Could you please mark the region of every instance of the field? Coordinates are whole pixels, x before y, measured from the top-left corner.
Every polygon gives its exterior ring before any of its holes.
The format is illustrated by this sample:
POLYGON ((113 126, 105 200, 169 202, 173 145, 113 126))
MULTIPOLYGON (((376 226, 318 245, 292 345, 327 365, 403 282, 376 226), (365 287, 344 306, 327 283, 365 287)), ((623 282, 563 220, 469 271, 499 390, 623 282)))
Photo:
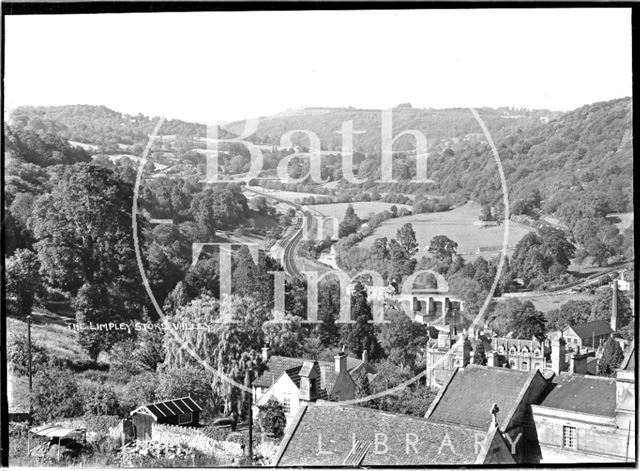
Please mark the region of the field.
MULTIPOLYGON (((337 218, 340 222, 343 220, 346 210, 349 205, 353 206, 356 213, 361 219, 369 219, 371 215, 387 210, 394 205, 393 203, 377 202, 357 202, 353 203, 338 203, 314 205, 310 205, 307 207, 314 209, 324 215, 324 216, 337 218)), ((404 208, 411 210, 411 206, 407 205, 397 204, 395 206, 399 209, 404 208)))
MULTIPOLYGON (((75 322, 75 319, 67 319, 61 316, 58 316, 49 311, 37 309, 33 313, 32 332, 32 338, 33 342, 45 347, 48 353, 64 358, 75 360, 82 359, 89 359, 76 342, 74 332, 65 326, 65 321, 70 322, 75 322)), ((18 319, 7 317, 7 330, 9 334, 13 333, 26 335, 27 331, 27 322, 18 319)))
MULTIPOLYGON (((474 259, 478 257, 476 251, 477 247, 501 246, 504 235, 504 225, 482 228, 472 225, 478 218, 481 208, 479 204, 471 202, 450 211, 436 213, 420 214, 387 220, 376 229, 373 234, 367 237, 361 242, 361 246, 370 247, 377 237, 395 238, 397 230, 406 223, 412 223, 418 243, 421 251, 426 248, 435 235, 445 235, 458 243, 458 253, 469 259, 474 259)), ((511 221, 508 242, 510 254, 518 241, 531 230, 511 221)), ((497 251, 482 253, 485 258, 497 256, 497 251)))
POLYGON ((585 300, 589 301, 593 300, 594 296, 584 293, 549 293, 540 295, 522 294, 522 295, 497 298, 495 299, 498 303, 513 297, 523 301, 530 301, 535 305, 536 309, 546 313, 547 312, 558 308, 563 304, 570 300, 585 300))

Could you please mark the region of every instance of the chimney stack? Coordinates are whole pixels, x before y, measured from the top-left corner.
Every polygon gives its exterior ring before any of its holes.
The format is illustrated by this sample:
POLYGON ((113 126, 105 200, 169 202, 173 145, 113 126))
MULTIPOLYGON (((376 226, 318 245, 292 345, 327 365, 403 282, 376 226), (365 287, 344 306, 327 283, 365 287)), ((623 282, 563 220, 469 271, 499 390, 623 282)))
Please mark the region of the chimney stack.
POLYGON ((553 340, 551 345, 552 349, 551 356, 552 366, 552 370, 555 375, 559 375, 561 371, 565 370, 565 352, 566 354, 565 345, 565 341, 563 337, 558 338, 553 340))
POLYGON ((611 322, 611 328, 615 333, 618 329, 618 284, 617 280, 613 280, 612 285, 612 305, 611 322))
POLYGON ((337 354, 336 354, 334 358, 335 364, 335 371, 338 375, 339 374, 343 371, 347 371, 347 357, 346 352, 342 351, 337 354))
POLYGON ((265 346, 263 346, 262 349, 262 360, 263 362, 267 362, 269 360, 270 354, 269 347, 265 346))
POLYGON ((362 355, 362 361, 364 362, 368 362, 368 354, 367 350, 363 350, 362 355))

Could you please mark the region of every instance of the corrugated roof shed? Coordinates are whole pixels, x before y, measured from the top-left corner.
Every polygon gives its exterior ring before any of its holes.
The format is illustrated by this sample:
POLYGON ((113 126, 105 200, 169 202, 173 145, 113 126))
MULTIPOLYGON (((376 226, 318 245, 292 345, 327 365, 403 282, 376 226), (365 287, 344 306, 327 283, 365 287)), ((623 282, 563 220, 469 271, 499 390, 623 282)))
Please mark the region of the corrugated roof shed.
POLYGON ((429 419, 437 422, 457 424, 486 430, 492 421, 490 411, 494 403, 498 405, 500 411, 498 415, 499 424, 503 428, 507 426, 510 419, 509 415, 519 400, 520 393, 530 384, 534 373, 505 368, 487 367, 476 365, 470 365, 463 369, 458 369, 436 399, 427 415, 429 419))
POLYGON ((587 376, 563 373, 553 378, 547 394, 540 402, 540 406, 556 409, 610 417, 615 417, 616 397, 616 379, 597 376, 587 376))
POLYGON ((137 408, 130 413, 130 415, 134 415, 136 413, 148 414, 154 416, 156 419, 190 413, 203 410, 190 396, 176 399, 166 400, 144 405, 137 408))
POLYGON ((434 423, 420 418, 399 414, 393 414, 369 408, 350 406, 332 406, 317 404, 309 404, 302 407, 294 419, 282 441, 275 460, 276 466, 341 466, 357 460, 363 447, 357 447, 358 441, 367 444, 372 448, 362 458, 361 466, 391 466, 441 464, 474 464, 476 457, 476 438, 482 440, 484 433, 476 430, 455 425, 434 423), (376 452, 376 434, 383 436, 386 453, 376 452), (407 449, 407 439, 413 444, 407 449), (357 449, 354 453, 354 442, 357 449))

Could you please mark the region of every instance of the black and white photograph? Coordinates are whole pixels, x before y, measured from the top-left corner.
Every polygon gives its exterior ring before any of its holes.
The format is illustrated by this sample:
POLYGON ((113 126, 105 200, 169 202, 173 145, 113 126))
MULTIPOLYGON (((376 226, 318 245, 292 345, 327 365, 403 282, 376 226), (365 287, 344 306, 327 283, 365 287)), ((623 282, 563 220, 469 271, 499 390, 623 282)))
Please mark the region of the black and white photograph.
POLYGON ((125 3, 7 3, 2 4, 3 111, 2 298, 2 465, 11 468, 249 468, 423 468, 636 467, 637 453, 633 118, 632 7, 612 4, 518 8, 501 5, 445 8, 427 4, 305 4, 125 3))

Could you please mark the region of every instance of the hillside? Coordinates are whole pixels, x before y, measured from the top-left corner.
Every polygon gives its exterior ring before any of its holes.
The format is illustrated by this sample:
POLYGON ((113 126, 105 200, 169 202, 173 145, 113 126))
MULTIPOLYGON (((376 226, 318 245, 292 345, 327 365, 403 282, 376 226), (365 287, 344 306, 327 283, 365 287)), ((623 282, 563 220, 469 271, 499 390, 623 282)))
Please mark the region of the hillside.
MULTIPOLYGON (((365 131, 365 134, 354 134, 354 149, 359 152, 367 153, 380 151, 381 110, 347 108, 306 108, 299 110, 293 110, 266 117, 261 117, 256 134, 258 143, 277 144, 284 133, 296 129, 310 130, 317 134, 325 150, 341 151, 341 136, 335 132, 340 131, 343 121, 353 121, 354 131, 365 131)), ((393 108, 393 125, 394 135, 404 130, 414 129, 423 132, 431 146, 434 142, 482 132, 469 109, 464 108, 436 110, 434 109, 412 108, 408 104, 393 108)), ((522 127, 528 128, 558 114, 545 110, 515 110, 507 108, 492 109, 484 108, 478 110, 492 133, 504 128, 522 127)), ((416 147, 411 139, 402 138, 393 149, 410 150, 416 147)), ((226 124, 225 129, 237 134, 244 128, 244 120, 226 124)), ((300 135, 293 141, 299 144, 307 144, 300 135)))
MULTIPOLYGON (((82 105, 66 105, 62 106, 27 106, 17 108, 10 113, 11 126, 22 129, 28 129, 38 132, 51 133, 68 140, 83 144, 98 146, 100 151, 112 153, 128 148, 136 154, 141 152, 159 118, 146 116, 142 114, 132 115, 115 111, 104 106, 82 105)), ((187 122, 179 120, 165 120, 159 133, 187 139, 206 136, 206 126, 203 124, 187 122)), ((228 134, 222 130, 219 135, 224 138, 228 134)))

